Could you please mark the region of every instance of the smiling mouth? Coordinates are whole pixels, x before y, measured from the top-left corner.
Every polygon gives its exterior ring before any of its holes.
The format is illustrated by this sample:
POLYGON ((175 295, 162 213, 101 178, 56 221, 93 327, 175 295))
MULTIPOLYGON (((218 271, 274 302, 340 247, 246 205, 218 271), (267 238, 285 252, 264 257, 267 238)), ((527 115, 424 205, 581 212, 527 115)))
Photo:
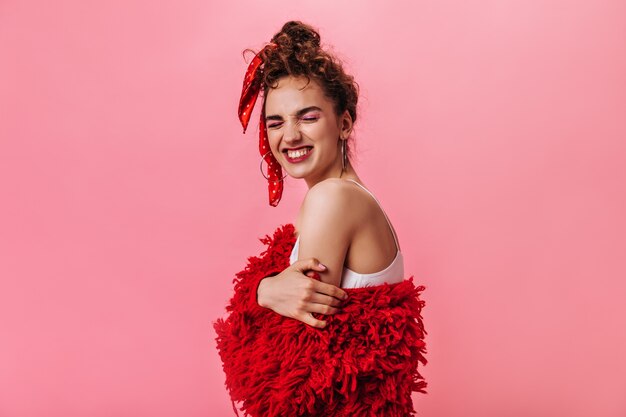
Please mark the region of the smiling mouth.
POLYGON ((285 150, 284 153, 291 159, 298 159, 305 155, 309 153, 312 148, 311 146, 306 146, 308 147, 305 147, 293 150, 285 150))
POLYGON ((303 161, 307 159, 310 155, 312 151, 313 147, 311 146, 304 147, 293 150, 287 150, 283 151, 285 155, 286 160, 290 163, 298 163, 303 161))

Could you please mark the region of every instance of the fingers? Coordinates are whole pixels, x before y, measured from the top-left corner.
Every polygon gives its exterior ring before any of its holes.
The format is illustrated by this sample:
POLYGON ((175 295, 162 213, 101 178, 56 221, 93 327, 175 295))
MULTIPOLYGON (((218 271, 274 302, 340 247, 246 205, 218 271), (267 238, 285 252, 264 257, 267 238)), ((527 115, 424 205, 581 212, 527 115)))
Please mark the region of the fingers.
POLYGON ((308 312, 312 312, 319 313, 327 315, 334 314, 340 311, 340 309, 338 308, 323 304, 315 303, 310 303, 307 307, 308 312))
POLYGON ((326 305, 322 304, 314 303, 310 303, 307 308, 309 311, 302 314, 298 319, 303 322, 313 327, 320 328, 325 328, 328 323, 325 321, 316 319, 311 313, 319 313, 327 315, 334 314, 340 311, 340 309, 326 305))
POLYGON ((334 297, 319 293, 320 292, 316 292, 310 295, 310 302, 319 304, 332 306, 336 307, 340 307, 342 304, 342 300, 340 300, 334 297))
POLYGON ((325 271, 326 267, 320 263, 318 259, 314 258, 308 258, 306 259, 298 260, 293 264, 298 271, 303 272, 307 270, 325 271))
POLYGON ((344 300, 348 298, 347 292, 340 288, 334 285, 322 282, 323 281, 314 281, 313 286, 314 291, 333 297, 339 300, 344 300))
POLYGON ((327 268, 314 257, 296 261, 293 265, 298 271, 313 279, 313 290, 320 293, 325 294, 340 300, 344 300, 348 298, 347 292, 337 286, 319 281, 314 279, 317 274, 317 278, 320 275, 310 270, 325 271, 327 268))
POLYGON ((301 317, 299 317, 299 320, 311 326, 316 328, 320 328, 320 329, 325 327, 327 323, 326 321, 319 320, 315 318, 310 313, 306 313, 301 317))

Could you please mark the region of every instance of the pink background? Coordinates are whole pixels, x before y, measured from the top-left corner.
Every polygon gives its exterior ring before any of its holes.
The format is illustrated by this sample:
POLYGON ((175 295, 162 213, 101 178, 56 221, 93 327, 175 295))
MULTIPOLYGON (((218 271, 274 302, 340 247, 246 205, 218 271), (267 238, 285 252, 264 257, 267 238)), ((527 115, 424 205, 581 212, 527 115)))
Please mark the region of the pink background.
POLYGON ((107 2, 2 0, 0 10, 0 417, 63 416, 233 416, 210 322, 221 315, 232 292, 232 278, 262 246, 257 238, 294 219, 306 185, 288 177, 280 207, 270 208, 259 166, 256 125, 244 136, 235 114, 246 64, 240 54, 245 47, 260 48, 289 19, 300 19, 321 29, 322 42, 333 46, 362 87, 357 133, 357 172, 383 203, 398 232, 406 259, 406 271, 428 287, 424 294, 429 364, 423 369, 430 393, 414 397, 421 416, 471 417, 560 416, 622 417, 626 415, 626 264, 626 3, 622 1, 516 1, 299 2, 113 1, 107 2))

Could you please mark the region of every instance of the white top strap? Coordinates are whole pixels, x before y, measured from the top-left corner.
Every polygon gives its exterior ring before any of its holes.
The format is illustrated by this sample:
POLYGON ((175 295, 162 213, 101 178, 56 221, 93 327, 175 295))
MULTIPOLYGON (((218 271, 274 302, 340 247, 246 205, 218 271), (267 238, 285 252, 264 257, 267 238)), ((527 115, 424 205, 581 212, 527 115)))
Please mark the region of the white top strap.
POLYGON ((371 195, 377 203, 379 207, 383 213, 386 219, 391 231, 398 251, 400 250, 400 248, 397 237, 389 219, 382 206, 378 200, 371 191, 370 191, 361 184, 356 181, 352 179, 346 179, 353 182, 371 195))

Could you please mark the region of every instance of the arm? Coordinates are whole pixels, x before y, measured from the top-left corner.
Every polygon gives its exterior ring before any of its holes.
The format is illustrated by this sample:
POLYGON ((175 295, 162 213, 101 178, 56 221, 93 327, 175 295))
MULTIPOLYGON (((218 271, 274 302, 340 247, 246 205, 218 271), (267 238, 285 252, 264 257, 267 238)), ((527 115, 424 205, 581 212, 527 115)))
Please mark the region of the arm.
POLYGON ((329 180, 319 182, 309 190, 304 200, 300 215, 299 238, 300 236, 298 260, 314 257, 328 267, 320 275, 322 281, 336 286, 340 286, 345 257, 355 229, 352 207, 354 203, 351 199, 352 194, 344 182, 329 180))
POLYGON ((314 327, 321 328, 325 327, 326 322, 315 318, 311 313, 333 314, 338 312, 343 300, 347 299, 347 293, 338 287, 319 281, 313 278, 317 273, 325 270, 314 257, 294 262, 294 263, 277 275, 266 277, 260 280, 256 292, 258 305, 269 309, 280 315, 293 318, 314 327))
POLYGON ((322 328, 327 323, 313 317, 311 313, 332 314, 337 313, 342 301, 347 298, 347 293, 339 287, 345 256, 352 234, 350 222, 346 216, 353 216, 355 202, 349 199, 352 194, 341 188, 346 183, 327 180, 317 184, 309 190, 301 210, 299 259, 276 276, 263 278, 258 285, 256 293, 258 305, 269 309, 281 315, 299 320, 314 327, 322 328), (319 260, 329 268, 325 269, 318 266, 319 260), (316 274, 322 281, 313 279, 316 274))

